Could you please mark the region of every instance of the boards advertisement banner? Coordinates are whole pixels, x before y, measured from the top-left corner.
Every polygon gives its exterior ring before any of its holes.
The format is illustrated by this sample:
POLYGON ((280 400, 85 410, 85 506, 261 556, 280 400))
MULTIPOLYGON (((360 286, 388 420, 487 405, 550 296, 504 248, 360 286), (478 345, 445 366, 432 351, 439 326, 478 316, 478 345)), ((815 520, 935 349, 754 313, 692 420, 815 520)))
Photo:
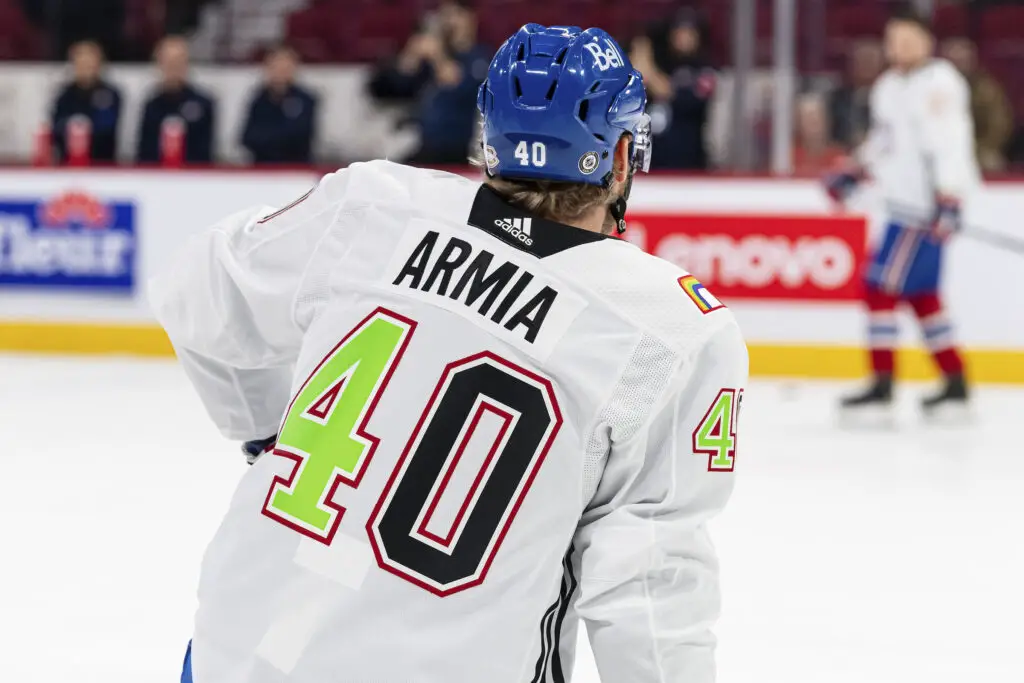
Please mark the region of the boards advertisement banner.
POLYGON ((866 257, 867 221, 862 217, 691 214, 690 213, 639 213, 631 217, 627 234, 631 241, 651 253, 685 268, 718 297, 726 301, 737 299, 766 299, 786 301, 855 301, 861 298, 861 274, 866 257))
POLYGON ((132 201, 104 201, 87 192, 74 191, 48 196, 12 198, 0 195, 0 287, 21 287, 55 290, 100 291, 130 295, 135 287, 136 245, 137 236, 135 207, 132 201))

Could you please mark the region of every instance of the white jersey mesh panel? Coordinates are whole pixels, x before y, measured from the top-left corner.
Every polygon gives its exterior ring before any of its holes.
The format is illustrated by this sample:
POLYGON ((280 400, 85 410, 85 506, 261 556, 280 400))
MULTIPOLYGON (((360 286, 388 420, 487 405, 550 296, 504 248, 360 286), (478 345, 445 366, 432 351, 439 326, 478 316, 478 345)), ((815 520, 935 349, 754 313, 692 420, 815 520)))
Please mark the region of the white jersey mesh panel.
POLYGON ((589 438, 585 453, 583 491, 585 504, 590 501, 597 489, 603 472, 611 441, 623 442, 634 436, 647 420, 670 379, 678 356, 672 349, 656 337, 644 334, 637 344, 625 369, 600 416, 597 427, 589 438))

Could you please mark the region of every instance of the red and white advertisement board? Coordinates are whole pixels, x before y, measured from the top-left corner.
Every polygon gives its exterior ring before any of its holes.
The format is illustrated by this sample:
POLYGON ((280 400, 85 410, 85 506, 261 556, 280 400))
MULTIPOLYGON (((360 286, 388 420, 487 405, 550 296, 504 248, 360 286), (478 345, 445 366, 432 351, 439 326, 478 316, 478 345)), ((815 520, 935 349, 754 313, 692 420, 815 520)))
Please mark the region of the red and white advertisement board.
POLYGON ((867 223, 864 217, 828 216, 702 215, 675 213, 639 213, 630 215, 627 238, 642 248, 688 270, 718 297, 725 300, 741 298, 756 299, 831 301, 858 300, 861 294, 861 275, 866 254, 867 223))

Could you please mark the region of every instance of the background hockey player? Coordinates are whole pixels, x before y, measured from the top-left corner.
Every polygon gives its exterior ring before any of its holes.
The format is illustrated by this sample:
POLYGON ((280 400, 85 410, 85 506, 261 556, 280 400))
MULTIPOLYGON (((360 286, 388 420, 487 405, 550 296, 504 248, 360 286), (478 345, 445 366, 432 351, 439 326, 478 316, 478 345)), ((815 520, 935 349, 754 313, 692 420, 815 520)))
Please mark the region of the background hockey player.
POLYGON ((719 606, 718 569, 705 522, 722 508, 731 492, 747 352, 732 316, 693 276, 608 234, 622 227, 633 174, 650 163, 649 121, 642 78, 606 32, 527 25, 497 51, 479 95, 486 183, 377 160, 328 175, 307 196, 280 210, 263 207, 237 213, 195 238, 150 294, 155 308, 211 417, 227 437, 244 441, 253 462, 203 560, 194 638, 182 680, 198 683, 557 683, 570 678, 578 619, 586 622, 601 677, 609 683, 709 683, 715 679, 713 625, 719 606))
POLYGON ((934 40, 926 21, 909 10, 894 16, 886 26, 886 49, 891 68, 877 80, 871 96, 872 125, 867 142, 859 150, 857 161, 825 180, 833 198, 846 201, 861 180, 870 175, 883 197, 889 223, 867 270, 865 298, 869 312, 869 339, 874 380, 865 392, 842 401, 847 409, 891 403, 895 348, 898 340, 896 309, 899 303, 907 303, 916 315, 927 345, 945 379, 941 392, 922 401, 927 412, 947 405, 963 405, 967 398, 963 361, 954 343, 952 324, 945 313, 939 291, 943 258, 947 240, 961 228, 961 204, 981 179, 975 157, 968 85, 949 61, 933 58, 934 40))

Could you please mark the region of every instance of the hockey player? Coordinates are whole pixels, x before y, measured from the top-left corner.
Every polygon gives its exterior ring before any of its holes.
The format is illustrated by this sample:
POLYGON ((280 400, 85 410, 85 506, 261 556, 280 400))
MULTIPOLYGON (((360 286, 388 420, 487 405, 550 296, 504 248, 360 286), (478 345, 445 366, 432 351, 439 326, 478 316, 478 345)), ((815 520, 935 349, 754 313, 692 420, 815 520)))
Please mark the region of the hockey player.
POLYGON ((844 202, 862 179, 870 174, 884 198, 889 223, 866 273, 865 299, 869 312, 869 339, 874 380, 865 392, 842 400, 845 409, 890 405, 892 398, 895 348, 898 337, 896 310, 898 303, 908 304, 917 317, 927 345, 945 379, 940 393, 923 399, 922 405, 927 414, 948 406, 965 406, 968 395, 962 358, 954 344, 952 326, 945 313, 939 293, 941 268, 946 243, 961 227, 961 202, 979 182, 980 175, 975 158, 968 85, 950 62, 932 57, 934 40, 926 21, 909 11, 893 16, 886 27, 886 47, 891 68, 878 79, 871 94, 872 127, 855 163, 825 179, 832 198, 844 202))
POLYGON ((732 487, 738 414, 747 370, 746 350, 733 317, 693 277, 611 235, 623 222, 632 176, 650 162, 650 139, 642 79, 607 32, 529 24, 498 50, 479 95, 485 182, 376 160, 328 175, 304 198, 278 211, 260 207, 233 215, 196 238, 152 288, 153 305, 210 415, 227 437, 246 441, 252 464, 203 560, 193 642, 182 679, 199 683, 549 683, 570 680, 578 620, 586 622, 602 678, 611 683, 710 683, 715 678, 713 625, 719 608, 718 568, 705 523, 724 506, 732 487))

